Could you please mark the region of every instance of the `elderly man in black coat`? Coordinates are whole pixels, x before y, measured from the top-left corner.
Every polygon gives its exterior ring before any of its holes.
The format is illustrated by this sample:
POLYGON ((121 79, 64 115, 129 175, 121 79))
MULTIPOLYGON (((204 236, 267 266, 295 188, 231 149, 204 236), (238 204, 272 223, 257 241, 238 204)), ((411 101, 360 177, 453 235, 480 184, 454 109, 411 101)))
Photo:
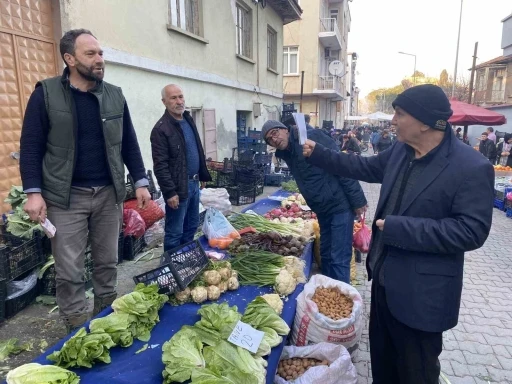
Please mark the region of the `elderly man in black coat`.
POLYGON ((370 323, 370 345, 374 384, 400 383, 405 384, 438 383, 440 368, 438 357, 442 350, 442 332, 456 326, 458 319, 463 278, 464 253, 482 247, 489 233, 492 219, 494 184, 494 172, 491 163, 473 149, 456 139, 447 121, 452 114, 449 101, 441 89, 433 85, 420 85, 404 91, 394 102, 395 113, 392 124, 396 125, 398 140, 390 149, 372 157, 363 157, 335 152, 308 139, 302 150, 310 163, 341 176, 373 183, 383 183, 372 229, 372 244, 366 261, 369 278, 373 278, 370 323))

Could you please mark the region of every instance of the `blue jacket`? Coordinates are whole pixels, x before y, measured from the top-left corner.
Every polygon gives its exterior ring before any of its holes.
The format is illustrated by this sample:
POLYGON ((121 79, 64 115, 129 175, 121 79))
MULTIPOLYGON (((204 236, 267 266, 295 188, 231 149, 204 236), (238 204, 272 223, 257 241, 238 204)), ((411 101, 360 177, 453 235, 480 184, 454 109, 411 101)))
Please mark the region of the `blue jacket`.
MULTIPOLYGON (((318 215, 329 215, 344 212, 365 206, 367 202, 361 187, 358 181, 339 177, 331 174, 319 168, 308 163, 302 152, 302 147, 299 143, 297 129, 290 129, 290 141, 288 150, 276 150, 276 156, 283 159, 286 163, 295 179, 299 188, 309 207, 318 215)), ((335 141, 320 129, 307 129, 308 138, 317 142, 321 143, 327 147, 338 151, 335 141)))
MULTIPOLYGON (((471 147, 456 139, 450 127, 446 132, 447 136, 403 202, 397 214, 386 216, 383 236, 384 248, 383 262, 385 291, 389 310, 396 319, 412 328, 430 332, 441 332, 456 326, 458 319, 463 278, 464 253, 482 247, 491 229, 494 193, 494 170, 489 161, 471 147)), ((310 163, 330 170, 340 176, 356 178, 371 183, 382 183, 375 219, 379 218, 402 166, 407 159, 406 144, 397 141, 391 148, 372 157, 337 153, 317 144, 310 159, 310 163)), ((372 227, 372 234, 379 230, 374 223, 372 227)), ((370 280, 369 259, 367 257, 367 269, 370 280)))
POLYGON ((372 145, 377 145, 381 137, 381 134, 378 132, 373 132, 371 136, 370 141, 372 145))

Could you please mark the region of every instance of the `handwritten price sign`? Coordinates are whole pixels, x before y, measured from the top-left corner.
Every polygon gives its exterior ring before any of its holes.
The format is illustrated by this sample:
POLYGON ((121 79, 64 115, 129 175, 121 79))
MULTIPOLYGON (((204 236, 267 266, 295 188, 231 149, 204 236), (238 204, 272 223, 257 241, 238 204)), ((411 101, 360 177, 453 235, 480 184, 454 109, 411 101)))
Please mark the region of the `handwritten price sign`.
POLYGON ((249 351, 252 353, 256 353, 262 340, 264 336, 264 332, 255 329, 249 325, 243 322, 239 321, 238 322, 229 337, 228 341, 235 345, 236 345, 249 351))

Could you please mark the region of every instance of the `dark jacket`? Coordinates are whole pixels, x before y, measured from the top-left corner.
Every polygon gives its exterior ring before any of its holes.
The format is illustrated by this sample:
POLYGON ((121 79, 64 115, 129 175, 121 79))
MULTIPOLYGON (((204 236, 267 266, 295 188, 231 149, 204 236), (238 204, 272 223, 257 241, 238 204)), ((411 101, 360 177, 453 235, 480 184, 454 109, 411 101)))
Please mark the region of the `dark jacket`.
POLYGON ((355 153, 360 154, 361 152, 361 150, 355 138, 349 138, 347 142, 344 143, 341 149, 342 151, 346 151, 350 153, 355 153))
MULTIPOLYGON (((154 165, 154 173, 159 185, 165 200, 178 195, 181 202, 188 198, 188 179, 185 138, 179 122, 170 115, 167 110, 153 128, 150 139, 152 148, 152 154, 154 165)), ((199 176, 200 181, 207 182, 212 180, 207 168, 205 160, 205 156, 196 126, 189 112, 185 111, 183 117, 189 123, 193 130, 195 136, 198 149, 200 163, 199 176)))
MULTIPOLYGON (((304 197, 309 207, 318 215, 328 215, 340 213, 366 206, 367 202, 361 187, 357 181, 332 175, 321 169, 308 163, 302 153, 302 147, 299 143, 297 130, 293 128, 290 132, 290 142, 288 150, 276 150, 276 156, 284 159, 296 181, 300 191, 304 197)), ((318 129, 307 129, 308 138, 335 150, 339 151, 334 140, 318 129)))
MULTIPOLYGON (((470 147, 457 140, 449 128, 447 132, 448 137, 443 142, 402 204, 397 214, 386 216, 383 235, 385 250, 383 257, 384 281, 388 308, 396 319, 412 328, 430 332, 441 332, 456 326, 458 319, 463 278, 464 252, 474 250, 482 246, 487 238, 491 227, 494 193, 494 171, 492 165, 470 147)), ((341 176, 355 178, 372 183, 383 183, 374 220, 379 218, 402 166, 407 160, 406 144, 397 141, 392 148, 372 157, 336 153, 317 145, 308 161, 341 176)), ((379 230, 374 221, 372 228, 373 235, 379 230)), ((368 257, 367 266, 369 278, 372 279, 368 257)))
POLYGON ((495 144, 492 140, 488 139, 480 142, 479 148, 479 152, 494 163, 494 161, 496 157, 496 146, 495 144))
MULTIPOLYGON (((504 142, 502 142, 497 145, 496 162, 498 164, 500 164, 501 156, 501 154, 503 151, 504 142)), ((506 166, 512 167, 512 152, 511 150, 510 154, 507 159, 506 166)))
POLYGON ((392 139, 390 135, 389 134, 387 138, 381 136, 378 142, 377 143, 377 148, 378 152, 381 152, 391 147, 392 145, 392 139))

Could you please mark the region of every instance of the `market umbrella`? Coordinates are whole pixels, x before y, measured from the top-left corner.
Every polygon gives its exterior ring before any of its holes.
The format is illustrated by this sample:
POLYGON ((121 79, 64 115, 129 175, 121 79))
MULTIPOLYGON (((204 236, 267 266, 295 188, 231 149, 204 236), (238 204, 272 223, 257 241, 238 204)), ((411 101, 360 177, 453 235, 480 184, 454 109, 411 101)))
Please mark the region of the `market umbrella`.
POLYGON ((453 125, 504 125, 507 121, 505 116, 496 112, 474 105, 462 102, 453 98, 450 101, 453 114, 449 121, 453 125))

